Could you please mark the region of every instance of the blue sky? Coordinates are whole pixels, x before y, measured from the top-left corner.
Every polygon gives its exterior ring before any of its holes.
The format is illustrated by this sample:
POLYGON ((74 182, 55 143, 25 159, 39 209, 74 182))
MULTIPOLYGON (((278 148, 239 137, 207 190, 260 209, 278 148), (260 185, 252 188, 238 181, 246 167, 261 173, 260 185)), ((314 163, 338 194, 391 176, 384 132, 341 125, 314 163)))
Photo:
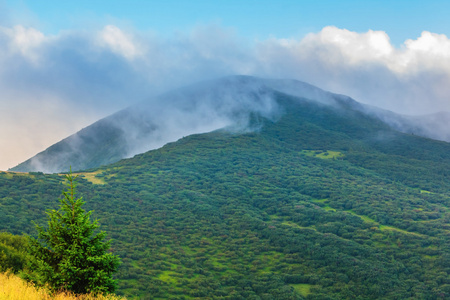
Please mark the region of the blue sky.
POLYGON ((372 0, 358 1, 341 0, 305 1, 284 0, 274 1, 239 0, 213 1, 178 1, 174 0, 156 1, 134 0, 120 1, 88 0, 70 1, 40 0, 14 1, 6 0, 6 7, 10 12, 10 23, 20 22, 37 28, 47 34, 56 34, 62 30, 77 29, 88 29, 106 24, 113 24, 121 26, 130 26, 138 30, 150 30, 166 35, 200 24, 216 23, 234 29, 238 34, 251 39, 264 39, 270 36, 285 37, 301 37, 310 32, 316 32, 329 25, 364 33, 368 29, 385 31, 395 45, 401 45, 406 39, 417 38, 424 30, 449 35, 450 23, 448 16, 450 12, 450 1, 419 1, 415 0, 377 1, 372 0))
POLYGON ((0 0, 0 146, 0 171, 10 168, 99 119, 137 102, 174 88, 200 81, 236 74, 275 78, 288 78, 304 81, 330 91, 348 95, 361 102, 408 115, 428 114, 450 110, 450 1, 286 1, 234 1, 147 1, 137 0, 119 1, 81 0, 77 1, 29 0, 20 1, 0 0))

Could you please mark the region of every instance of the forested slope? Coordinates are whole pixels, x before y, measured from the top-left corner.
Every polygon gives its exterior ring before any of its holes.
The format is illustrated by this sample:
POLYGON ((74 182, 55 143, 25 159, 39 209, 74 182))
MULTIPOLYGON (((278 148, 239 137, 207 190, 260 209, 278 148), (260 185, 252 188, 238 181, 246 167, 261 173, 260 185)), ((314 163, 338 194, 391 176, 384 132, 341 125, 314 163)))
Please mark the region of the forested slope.
MULTIPOLYGON (((260 130, 238 133, 227 130, 189 136, 163 147, 105 167, 80 173, 79 192, 86 202, 86 209, 94 209, 102 227, 113 240, 113 251, 124 260, 118 273, 120 294, 143 299, 381 299, 444 299, 450 297, 450 247, 449 243, 450 165, 450 144, 400 133, 342 103, 339 108, 279 94, 276 99, 285 111, 278 120, 269 120, 254 113, 251 118, 252 127, 260 130)), ((0 227, 15 234, 34 233, 31 221, 45 222, 45 209, 56 207, 62 187, 62 176, 37 173, 0 173, 0 227)))

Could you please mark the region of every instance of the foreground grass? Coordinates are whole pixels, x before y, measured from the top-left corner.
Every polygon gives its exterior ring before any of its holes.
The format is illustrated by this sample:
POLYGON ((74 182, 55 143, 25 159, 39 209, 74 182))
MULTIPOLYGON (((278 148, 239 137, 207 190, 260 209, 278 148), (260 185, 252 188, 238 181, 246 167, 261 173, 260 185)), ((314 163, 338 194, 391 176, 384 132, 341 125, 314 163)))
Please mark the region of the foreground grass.
POLYGON ((90 294, 77 296, 71 293, 67 292, 62 292, 54 295, 50 295, 47 290, 43 289, 38 289, 24 280, 14 274, 0 273, 0 300, 21 300, 25 299, 30 300, 100 300, 124 300, 126 299, 114 295, 102 296, 95 296, 90 294))

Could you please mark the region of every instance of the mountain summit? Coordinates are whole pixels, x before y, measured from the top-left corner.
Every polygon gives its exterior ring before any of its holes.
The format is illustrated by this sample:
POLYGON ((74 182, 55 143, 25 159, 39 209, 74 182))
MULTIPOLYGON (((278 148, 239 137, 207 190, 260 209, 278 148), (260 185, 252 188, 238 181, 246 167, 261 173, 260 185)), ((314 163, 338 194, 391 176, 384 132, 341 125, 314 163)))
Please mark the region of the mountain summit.
MULTIPOLYGON (((76 171, 101 166, 157 148, 191 134, 208 132, 223 128, 235 132, 246 132, 258 129, 258 125, 250 122, 255 115, 274 121, 285 113, 286 107, 278 101, 280 94, 289 95, 297 99, 299 103, 303 101, 312 101, 324 106, 332 107, 340 111, 359 111, 375 119, 381 119, 398 130, 436 138, 421 125, 422 119, 412 119, 361 104, 346 96, 331 93, 303 82, 292 80, 265 79, 247 76, 232 76, 216 80, 203 82, 186 87, 174 90, 132 106, 100 120, 59 142, 10 170, 23 172, 38 171, 49 173, 64 171, 70 166, 76 171)), ((426 124, 430 125, 430 119, 426 124)), ((450 139, 448 135, 444 139, 450 139)))

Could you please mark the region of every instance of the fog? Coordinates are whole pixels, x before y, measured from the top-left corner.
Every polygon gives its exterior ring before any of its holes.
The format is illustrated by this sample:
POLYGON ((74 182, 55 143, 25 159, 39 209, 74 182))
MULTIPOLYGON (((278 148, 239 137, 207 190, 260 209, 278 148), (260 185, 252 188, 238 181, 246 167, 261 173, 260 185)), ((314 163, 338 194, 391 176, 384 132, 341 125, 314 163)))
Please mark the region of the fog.
POLYGON ((169 92, 143 101, 109 116, 82 130, 50 148, 48 152, 39 154, 28 162, 24 169, 19 168, 18 171, 29 170, 50 173, 65 171, 68 165, 72 165, 73 170, 85 169, 114 161, 153 149, 157 148, 191 134, 208 132, 219 129, 225 130, 233 133, 239 133, 259 130, 262 125, 260 118, 276 121, 283 114, 283 110, 275 99, 275 91, 265 84, 266 80, 244 76, 232 76, 216 80, 205 81, 169 92), (94 164, 92 157, 97 157, 94 164), (112 161, 107 160, 113 157, 112 161))
MULTIPOLYGON (((108 25, 94 31, 67 31, 54 35, 45 35, 35 28, 20 26, 0 27, 0 140, 1 144, 0 169, 5 170, 23 161, 82 128, 121 109, 145 100, 152 101, 156 111, 162 112, 167 128, 161 135, 187 135, 186 128, 193 128, 197 131, 205 131, 229 124, 229 119, 203 109, 205 115, 198 117, 194 114, 187 117, 185 109, 180 109, 177 105, 192 105, 175 101, 168 107, 158 102, 158 95, 188 84, 234 74, 252 75, 269 78, 286 78, 304 81, 329 91, 347 95, 361 102, 406 115, 419 115, 450 111, 450 40, 444 35, 424 31, 420 37, 412 37, 399 47, 393 47, 386 32, 372 31, 360 33, 334 27, 325 27, 319 32, 311 33, 303 37, 287 39, 276 37, 265 40, 248 41, 242 38, 233 30, 215 25, 200 26, 169 36, 160 36, 154 32, 144 32, 108 25)), ((448 118, 441 118, 440 127, 423 123, 438 136, 448 136, 448 118)), ((140 139, 130 134, 129 139, 140 139)))

